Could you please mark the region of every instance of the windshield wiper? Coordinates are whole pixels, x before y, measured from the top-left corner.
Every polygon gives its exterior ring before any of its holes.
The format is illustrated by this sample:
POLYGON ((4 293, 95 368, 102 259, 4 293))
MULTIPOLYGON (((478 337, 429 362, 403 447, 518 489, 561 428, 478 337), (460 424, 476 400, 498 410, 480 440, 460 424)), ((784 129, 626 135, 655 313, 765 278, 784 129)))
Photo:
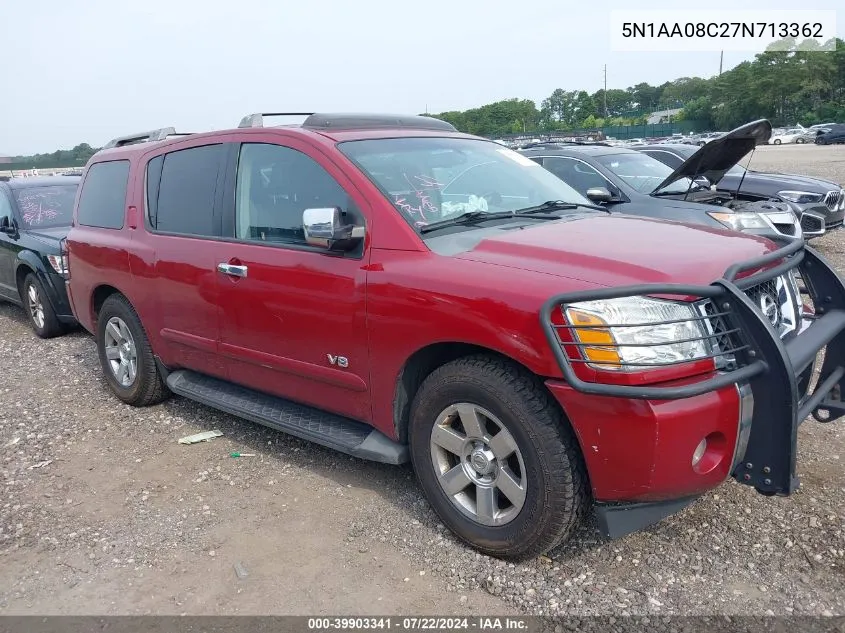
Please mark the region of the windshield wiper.
POLYGON ((478 210, 467 212, 459 216, 434 222, 423 226, 419 229, 420 233, 425 233, 442 228, 464 224, 472 224, 480 220, 484 221, 492 219, 511 217, 515 214, 510 211, 493 212, 478 210))
POLYGON ((516 216, 524 216, 534 214, 543 214, 561 210, 573 210, 579 208, 585 208, 602 211, 610 213, 608 209, 600 206, 594 205, 570 203, 560 200, 550 200, 538 205, 516 210, 512 213, 516 216))
POLYGON ((564 210, 572 210, 583 207, 610 213, 606 208, 592 205, 569 203, 558 200, 552 200, 539 205, 524 208, 511 211, 484 211, 480 210, 470 211, 459 216, 431 223, 423 226, 419 230, 421 234, 447 227, 465 224, 471 224, 481 221, 511 217, 524 217, 542 219, 555 219, 546 215, 555 211, 564 210))

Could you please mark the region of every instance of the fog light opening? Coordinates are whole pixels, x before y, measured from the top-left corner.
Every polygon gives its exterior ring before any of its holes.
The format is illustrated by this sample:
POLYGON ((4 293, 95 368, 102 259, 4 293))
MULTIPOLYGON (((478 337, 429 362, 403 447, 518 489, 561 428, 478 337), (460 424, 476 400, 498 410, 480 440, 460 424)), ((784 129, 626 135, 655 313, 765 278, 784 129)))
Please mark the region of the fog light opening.
POLYGON ((691 463, 692 469, 697 473, 702 475, 709 473, 719 466, 726 458, 728 453, 726 437, 721 432, 713 432, 704 437, 695 448, 692 454, 691 463))

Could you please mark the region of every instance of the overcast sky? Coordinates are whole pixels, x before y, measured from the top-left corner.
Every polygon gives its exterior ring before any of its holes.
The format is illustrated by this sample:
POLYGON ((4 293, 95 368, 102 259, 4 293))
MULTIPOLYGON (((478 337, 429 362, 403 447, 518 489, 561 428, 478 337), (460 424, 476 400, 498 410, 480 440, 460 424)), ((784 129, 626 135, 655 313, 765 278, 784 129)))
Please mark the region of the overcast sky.
MULTIPOLYGON (((172 125, 184 132, 234 127, 243 115, 257 111, 369 111, 414 113, 464 109, 510 97, 531 98, 538 103, 556 88, 596 90, 603 86, 603 64, 607 64, 608 88, 624 88, 642 81, 657 84, 683 76, 712 76, 718 72, 719 53, 627 53, 610 51, 610 10, 637 8, 633 1, 575 2, 556 0, 240 0, 229 2, 210 0, 39 0, 35 2, 3 0, 0 15, 0 41, 5 59, 0 105, 0 155, 48 152, 86 142, 98 147, 114 136, 172 125)), ((745 0, 745 9, 759 7, 761 20, 769 8, 797 8, 792 0, 745 0)), ((738 9, 735 0, 708 0, 716 21, 722 9, 738 9)), ((650 0, 643 9, 684 7, 676 0, 650 0)), ((726 70, 754 53, 725 52, 726 70)), ((815 0, 812 9, 835 9, 841 0, 815 0)), ((837 29, 842 38, 844 16, 837 29)))

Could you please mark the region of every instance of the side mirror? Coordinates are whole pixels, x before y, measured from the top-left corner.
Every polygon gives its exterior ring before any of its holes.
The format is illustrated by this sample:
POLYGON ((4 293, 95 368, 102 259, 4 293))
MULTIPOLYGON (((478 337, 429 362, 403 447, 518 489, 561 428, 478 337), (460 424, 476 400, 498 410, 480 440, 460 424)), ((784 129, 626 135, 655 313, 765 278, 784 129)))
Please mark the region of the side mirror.
POLYGON ((16 228, 14 224, 8 216, 3 216, 5 217, 0 218, 0 233, 12 235, 16 233, 16 228))
POLYGON ((344 224, 342 210, 336 206, 328 208, 311 208, 303 210, 303 226, 305 239, 307 244, 333 251, 349 251, 356 247, 363 239, 365 235, 365 227, 348 224, 344 224))
POLYGON ((614 198, 610 191, 604 187, 596 187, 586 190, 586 197, 593 202, 602 203, 606 203, 612 201, 614 198))

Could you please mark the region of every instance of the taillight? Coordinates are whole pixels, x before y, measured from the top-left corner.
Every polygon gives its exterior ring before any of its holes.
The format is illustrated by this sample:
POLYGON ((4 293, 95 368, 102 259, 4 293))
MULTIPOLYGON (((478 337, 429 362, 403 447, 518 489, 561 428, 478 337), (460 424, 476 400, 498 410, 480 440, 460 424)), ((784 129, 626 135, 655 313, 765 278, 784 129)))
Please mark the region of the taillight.
POLYGON ((67 252, 66 242, 63 238, 60 243, 60 255, 48 255, 47 258, 51 266, 55 272, 67 279, 69 278, 69 262, 67 252))

